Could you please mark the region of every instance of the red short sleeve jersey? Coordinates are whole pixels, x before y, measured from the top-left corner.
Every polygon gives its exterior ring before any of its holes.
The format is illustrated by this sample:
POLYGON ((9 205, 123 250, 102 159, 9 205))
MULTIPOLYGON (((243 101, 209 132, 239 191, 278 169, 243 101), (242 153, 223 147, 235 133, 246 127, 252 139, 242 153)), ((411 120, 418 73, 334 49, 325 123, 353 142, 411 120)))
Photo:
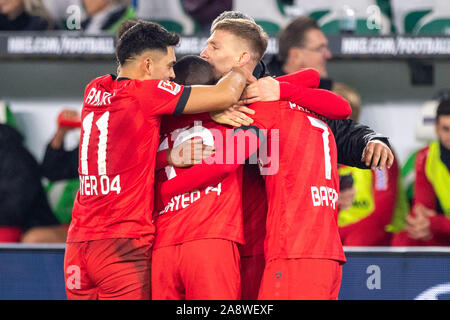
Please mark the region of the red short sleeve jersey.
POLYGON ((292 103, 279 101, 270 103, 256 103, 250 106, 257 112, 254 117, 255 125, 262 129, 267 129, 268 158, 262 162, 262 171, 265 179, 268 207, 265 246, 265 253, 266 261, 276 258, 319 258, 346 261, 339 235, 337 221, 337 203, 339 187, 339 181, 337 169, 337 155, 336 146, 333 134, 324 121, 317 116, 292 103))
MULTIPOLYGON (((154 248, 178 244, 194 240, 213 238, 229 240, 244 244, 242 214, 242 166, 237 170, 232 172, 216 185, 174 196, 165 207, 155 213, 156 235, 154 243, 154 248)), ((200 115, 196 117, 191 115, 180 117, 171 117, 162 125, 161 138, 160 150, 166 149, 195 137, 201 137, 204 144, 211 145, 225 137, 227 128, 212 121, 208 116, 200 115)), ((156 192, 159 192, 159 185, 177 175, 182 175, 185 169, 168 166, 157 172, 157 183, 156 192)))
POLYGON ((80 189, 76 197, 67 242, 72 242, 112 238, 134 238, 154 233, 151 215, 153 209, 155 157, 159 141, 159 129, 162 114, 182 113, 190 94, 190 87, 184 87, 167 81, 157 80, 138 81, 124 78, 116 80, 112 75, 107 75, 94 80, 86 87, 81 117, 82 123, 79 153, 79 165, 80 189))

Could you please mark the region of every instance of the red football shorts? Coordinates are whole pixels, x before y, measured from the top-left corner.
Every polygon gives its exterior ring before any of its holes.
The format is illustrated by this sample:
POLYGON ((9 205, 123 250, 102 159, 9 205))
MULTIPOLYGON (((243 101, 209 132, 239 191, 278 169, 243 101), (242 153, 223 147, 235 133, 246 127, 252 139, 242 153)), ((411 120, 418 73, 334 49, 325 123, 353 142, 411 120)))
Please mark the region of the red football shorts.
POLYGON ((339 261, 323 259, 275 259, 267 262, 264 272, 258 297, 258 299, 265 300, 337 300, 342 278, 342 266, 339 261))
POLYGON ((145 237, 137 239, 106 239, 82 242, 66 243, 64 266, 67 298, 72 300, 79 299, 91 300, 102 299, 141 300, 147 300, 151 298, 150 278, 151 256, 152 237, 145 237))
POLYGON ((233 300, 240 299, 240 262, 238 249, 235 242, 222 239, 204 239, 186 242, 182 244, 158 248, 153 250, 152 259, 152 294, 154 300, 233 300))
POLYGON ((258 296, 259 289, 265 266, 265 261, 264 254, 260 255, 257 255, 245 257, 241 257, 241 286, 242 300, 256 300, 258 296))

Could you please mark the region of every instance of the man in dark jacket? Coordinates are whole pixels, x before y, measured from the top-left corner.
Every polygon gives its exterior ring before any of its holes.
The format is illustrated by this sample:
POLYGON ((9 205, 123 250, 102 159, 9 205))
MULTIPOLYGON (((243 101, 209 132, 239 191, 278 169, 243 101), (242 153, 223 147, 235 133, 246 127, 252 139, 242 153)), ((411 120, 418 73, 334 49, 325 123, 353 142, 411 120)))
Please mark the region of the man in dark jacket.
POLYGON ((18 131, 8 125, 0 124, 0 242, 63 242, 65 237, 65 231, 61 229, 57 220, 50 209, 46 196, 41 183, 40 169, 36 161, 30 153, 23 145, 23 138, 18 131))

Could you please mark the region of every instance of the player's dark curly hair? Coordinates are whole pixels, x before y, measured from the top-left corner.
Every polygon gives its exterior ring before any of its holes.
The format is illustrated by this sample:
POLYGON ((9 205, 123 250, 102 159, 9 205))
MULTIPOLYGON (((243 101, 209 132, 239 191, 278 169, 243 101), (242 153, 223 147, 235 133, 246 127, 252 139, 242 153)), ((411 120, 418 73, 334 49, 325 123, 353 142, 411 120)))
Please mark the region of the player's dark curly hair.
POLYGON ((121 28, 119 28, 117 45, 116 46, 116 58, 119 64, 120 65, 124 65, 128 59, 132 58, 140 54, 146 50, 159 50, 167 53, 167 47, 176 45, 179 43, 180 39, 179 35, 168 31, 160 25, 156 23, 139 20, 136 23, 132 22, 123 22, 128 24, 121 28))
POLYGON ((175 63, 174 68, 174 72, 176 76, 174 82, 184 85, 211 85, 215 84, 214 70, 212 66, 205 60, 198 56, 191 55, 187 55, 182 58, 175 63))
POLYGON ((125 32, 135 25, 140 22, 144 22, 144 21, 136 19, 129 19, 123 22, 122 22, 117 31, 116 36, 117 40, 121 38, 125 32))

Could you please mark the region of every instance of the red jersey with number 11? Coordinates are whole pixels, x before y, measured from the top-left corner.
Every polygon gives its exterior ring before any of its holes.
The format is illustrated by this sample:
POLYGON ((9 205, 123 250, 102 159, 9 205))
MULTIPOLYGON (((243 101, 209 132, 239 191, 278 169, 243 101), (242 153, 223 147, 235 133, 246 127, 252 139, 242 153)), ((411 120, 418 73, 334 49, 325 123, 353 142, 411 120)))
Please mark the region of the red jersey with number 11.
POLYGON ((159 143, 159 129, 162 114, 178 114, 182 112, 189 97, 190 89, 168 81, 156 80, 139 81, 124 78, 116 80, 111 74, 93 80, 86 88, 81 118, 82 123, 79 156, 80 189, 76 197, 67 242, 73 242, 113 238, 135 238, 155 233, 152 218, 154 191, 154 175, 156 151, 159 143))
POLYGON ((345 261, 345 257, 339 235, 337 221, 337 203, 339 188, 339 181, 337 169, 337 156, 336 145, 333 134, 324 121, 314 114, 293 103, 280 101, 268 103, 260 102, 249 106, 256 111, 254 125, 267 130, 268 157, 263 159, 260 146, 261 171, 265 179, 268 207, 265 244, 265 253, 266 261, 278 258, 318 258, 345 261))

